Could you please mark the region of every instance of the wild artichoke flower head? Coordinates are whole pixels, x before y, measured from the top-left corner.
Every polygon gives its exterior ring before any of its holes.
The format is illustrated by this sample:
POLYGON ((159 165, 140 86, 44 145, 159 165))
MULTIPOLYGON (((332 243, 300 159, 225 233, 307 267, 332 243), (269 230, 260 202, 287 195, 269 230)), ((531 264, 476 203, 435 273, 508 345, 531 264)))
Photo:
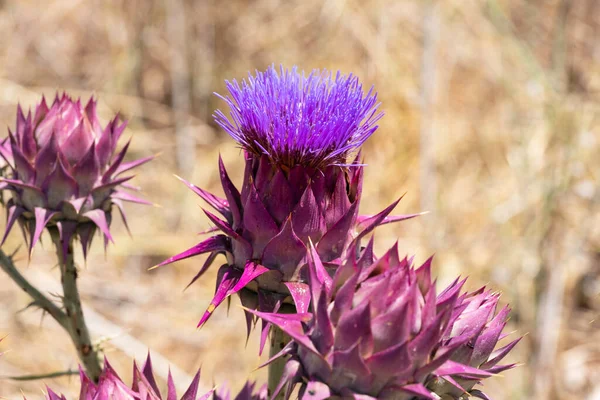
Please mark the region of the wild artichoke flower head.
MULTIPOLYGON (((200 371, 197 372, 185 393, 179 399, 171 373, 168 375, 166 396, 162 396, 154 375, 150 354, 140 370, 135 362, 133 366, 133 382, 131 387, 125 384, 106 359, 103 370, 98 383, 93 383, 81 369, 80 378, 81 385, 78 400, 179 400, 206 400, 212 397, 215 400, 230 400, 229 391, 225 388, 221 388, 217 391, 213 390, 206 393, 198 394, 199 388, 200 371)), ((254 391, 254 384, 248 382, 234 400, 267 400, 266 387, 261 388, 258 392, 254 391)), ((48 387, 46 400, 66 400, 65 396, 57 394, 48 387)))
POLYGON ((399 259, 396 245, 378 260, 373 257, 371 241, 358 260, 352 258, 337 270, 332 280, 315 251, 311 252, 310 273, 310 289, 297 304, 305 304, 296 314, 283 314, 252 312, 264 320, 274 324, 293 338, 278 356, 290 355, 279 388, 286 386, 286 399, 296 384, 300 384, 300 398, 323 399, 331 397, 411 400, 420 399, 465 399, 471 396, 487 399, 485 395, 473 386, 494 374, 515 365, 497 365, 517 343, 518 339, 497 350, 495 348, 502 335, 509 311, 508 306, 496 312, 499 296, 484 289, 471 293, 460 293, 464 282, 457 280, 438 295, 430 273, 431 260, 414 269, 412 259, 399 259))
POLYGON ((132 169, 154 158, 150 157, 123 163, 129 144, 128 142, 117 154, 117 144, 126 126, 126 122, 120 123, 118 115, 103 128, 96 113, 96 102, 92 97, 84 108, 79 99, 74 100, 64 94, 55 98, 51 108, 47 106, 45 98, 38 104, 33 115, 30 110, 26 117, 19 105, 15 133, 9 131, 9 146, 0 148, 0 154, 10 169, 0 188, 12 192, 12 197, 7 204, 8 220, 3 242, 17 220, 29 235, 30 252, 47 225, 58 227, 63 243, 67 244, 74 235, 78 235, 85 253, 89 246, 91 238, 97 227, 104 235, 106 240, 112 240, 109 229, 113 204, 120 208, 123 219, 122 200, 150 204, 122 190, 133 176, 126 174, 132 169))
MULTIPOLYGON (((203 253, 211 253, 207 261, 192 282, 202 275, 218 254, 226 254, 228 263, 219 270, 216 296, 200 321, 200 326, 209 318, 213 310, 231 294, 238 292, 245 306, 265 311, 276 311, 293 290, 305 290, 303 271, 309 241, 314 243, 320 256, 333 269, 352 241, 383 223, 392 222, 410 217, 387 217, 397 202, 376 216, 358 216, 361 193, 363 168, 358 157, 353 161, 348 159, 377 128, 376 123, 381 117, 373 89, 365 94, 356 76, 315 71, 307 76, 297 71, 271 68, 239 83, 235 81, 226 83, 230 94, 224 98, 231 110, 229 120, 222 111, 215 112, 215 119, 244 149, 246 165, 241 191, 235 187, 228 175, 223 162, 219 159, 220 175, 225 198, 220 198, 184 181, 197 194, 216 210, 222 218, 205 211, 210 220, 221 233, 211 237, 188 250, 165 261, 162 265, 203 253)), ((267 330, 263 327, 263 345, 267 330)))
POLYGON ((350 75, 345 76, 338 72, 334 75, 316 70, 307 76, 298 73, 297 69, 287 70, 281 67, 279 73, 273 66, 262 72, 256 71, 256 76, 249 75, 248 80, 227 82, 227 87, 231 96, 220 96, 230 107, 230 120, 220 109, 214 113, 216 122, 227 132, 249 153, 255 156, 265 155, 274 166, 290 169, 296 166, 319 169, 332 165, 346 165, 349 153, 358 149, 377 128, 376 124, 383 114, 378 111, 377 97, 372 88, 365 94, 357 77, 350 75))

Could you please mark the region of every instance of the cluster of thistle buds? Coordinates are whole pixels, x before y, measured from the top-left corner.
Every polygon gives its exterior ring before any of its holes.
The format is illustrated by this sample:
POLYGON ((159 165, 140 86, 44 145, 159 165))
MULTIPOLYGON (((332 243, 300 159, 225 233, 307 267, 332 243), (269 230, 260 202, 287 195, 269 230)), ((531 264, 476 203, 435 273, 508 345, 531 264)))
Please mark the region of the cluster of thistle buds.
MULTIPOLYGON (((246 317, 247 334, 261 320, 259 353, 263 352, 267 339, 284 341, 264 364, 269 366, 269 385, 257 391, 249 382, 235 399, 315 399, 338 398, 416 400, 487 398, 481 382, 515 365, 500 363, 520 339, 501 345, 510 309, 498 307, 499 294, 484 288, 471 292, 462 291, 466 280, 458 279, 441 291, 431 276, 431 258, 417 268, 412 257, 400 257, 397 244, 380 257, 375 256, 373 231, 379 226, 414 218, 420 214, 391 215, 400 198, 376 215, 360 215, 364 167, 359 149, 375 131, 382 115, 374 89, 365 92, 356 76, 314 71, 309 74, 271 67, 240 82, 227 82, 228 96, 218 96, 228 104, 230 112, 215 111, 215 121, 242 147, 245 169, 241 185, 235 186, 222 160, 218 160, 223 196, 213 194, 179 178, 213 209, 203 210, 212 225, 210 236, 193 247, 164 261, 160 266, 204 254, 209 255, 190 283, 198 280, 217 259, 225 259, 217 274, 216 291, 198 325, 204 325, 219 305, 237 293, 246 317)), ((116 117, 103 129, 96 115, 96 103, 92 99, 85 107, 63 94, 49 108, 44 100, 27 116, 18 108, 16 129, 0 145, 5 177, 0 187, 11 195, 4 199, 7 212, 7 234, 17 222, 25 233, 30 252, 46 228, 55 242, 64 274, 68 274, 74 239, 80 240, 85 255, 96 230, 108 241, 112 240, 109 230, 113 205, 123 213, 122 202, 148 203, 132 194, 127 172, 153 158, 124 162, 128 143, 117 153, 117 142, 125 127, 116 117)), ((80 399, 162 399, 149 358, 141 370, 134 363, 133 386, 127 387, 105 359, 103 367, 80 352, 82 362, 80 399)), ((199 372, 181 400, 230 399, 224 389, 198 394, 199 372)), ((73 333, 78 323, 69 312, 65 325, 77 347, 83 343, 73 333)), ((166 400, 177 400, 174 384, 169 374, 166 400)), ((74 295, 64 284, 66 311, 74 295)), ((48 399, 64 399, 48 389, 48 399)))

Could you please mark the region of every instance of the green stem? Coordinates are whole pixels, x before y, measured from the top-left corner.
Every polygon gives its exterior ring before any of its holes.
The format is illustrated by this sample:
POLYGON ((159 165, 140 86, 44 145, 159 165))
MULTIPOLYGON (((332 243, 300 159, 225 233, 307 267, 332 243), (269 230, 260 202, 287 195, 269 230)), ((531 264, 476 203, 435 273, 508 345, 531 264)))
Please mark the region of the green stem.
MULTIPOLYGON (((288 357, 281 357, 268 365, 268 388, 269 396, 273 396, 272 395, 280 382, 288 357)), ((289 336, 276 326, 272 326, 271 329, 270 352, 270 357, 274 356, 281 351, 290 340, 289 336)), ((269 397, 273 400, 280 400, 284 398, 284 392, 283 390, 275 397, 269 397)))
POLYGON ((98 355, 92 344, 88 328, 85 322, 81 302, 80 296, 77 285, 77 280, 78 274, 73 255, 73 244, 71 240, 66 247, 66 254, 63 254, 63 247, 58 230, 55 228, 48 228, 56 248, 58 257, 61 268, 61 281, 63 289, 63 303, 69 327, 68 330, 78 353, 80 360, 84 366, 89 378, 97 382, 101 373, 101 367, 98 355))

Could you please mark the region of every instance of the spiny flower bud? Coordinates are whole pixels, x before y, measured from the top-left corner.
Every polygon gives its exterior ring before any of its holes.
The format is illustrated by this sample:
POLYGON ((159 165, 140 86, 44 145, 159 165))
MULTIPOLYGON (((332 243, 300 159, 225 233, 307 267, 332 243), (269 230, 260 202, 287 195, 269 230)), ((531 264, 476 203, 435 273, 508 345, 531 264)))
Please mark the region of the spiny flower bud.
MULTIPOLYGON (((105 358, 104 368, 100 377, 98 383, 94 383, 80 368, 80 377, 81 385, 78 400, 163 400, 153 373, 150 355, 148 357, 141 370, 140 370, 135 362, 133 366, 133 382, 131 388, 126 385, 111 366, 105 358)), ((200 374, 199 370, 194 377, 187 391, 182 395, 181 400, 205 400, 210 394, 198 396, 200 374)), ((169 372, 167 384, 167 393, 166 400, 178 400, 174 382, 169 372)), ((65 396, 59 396, 49 388, 47 390, 47 400, 66 400, 65 396)))
MULTIPOLYGON (((215 113, 216 122, 232 136, 244 150, 246 165, 241 191, 232 184, 221 159, 218 164, 225 198, 220 198, 185 181, 183 182, 218 212, 222 218, 204 211, 220 233, 158 265, 163 265, 203 253, 211 253, 207 261, 192 282, 204 273, 218 254, 225 254, 228 262, 219 270, 216 294, 199 325, 207 320, 214 309, 233 293, 239 293, 244 305, 264 311, 277 311, 286 298, 295 291, 305 289, 301 269, 305 264, 308 242, 314 243, 321 258, 334 269, 351 242, 371 231, 378 225, 415 216, 387 217, 397 202, 375 216, 359 216, 363 169, 358 156, 353 162, 349 158, 377 128, 376 123, 383 115, 378 110, 377 98, 372 89, 365 95, 357 77, 316 71, 307 76, 297 71, 271 68, 264 72, 258 72, 240 84, 235 81, 226 83, 231 96, 223 97, 231 109, 230 120, 220 110, 215 113)), ((263 326, 262 350, 266 332, 263 326)), ((248 328, 252 317, 247 315, 248 328)))
MULTIPOLYGON (((154 375, 150 356, 149 354, 141 370, 134 361, 133 368, 133 382, 131 388, 126 385, 105 359, 105 365, 98 383, 93 383, 84 372, 80 369, 80 392, 78 400, 163 400, 179 400, 172 376, 169 371, 167 382, 167 397, 162 396, 154 375)), ((198 395, 200 375, 200 371, 198 371, 185 393, 181 396, 180 400, 206 400, 212 397, 215 400, 230 400, 229 390, 225 387, 198 395)), ((267 389, 263 386, 258 392, 254 391, 255 384, 248 381, 234 400, 267 400, 267 389)), ((47 400, 66 400, 65 395, 60 396, 47 387, 47 400)))
POLYGON ((412 400, 417 399, 465 399, 471 396, 487 399, 474 385, 496 373, 515 365, 497 365, 520 339, 515 340, 499 350, 494 351, 506 322, 509 311, 508 306, 495 313, 499 296, 483 289, 472 293, 460 293, 465 280, 457 280, 438 295, 430 273, 431 259, 418 268, 414 268, 412 259, 398 257, 398 250, 396 245, 378 260, 373 257, 372 240, 357 259, 351 258, 339 268, 333 279, 329 276, 315 249, 311 250, 310 271, 310 290, 302 301, 295 303, 310 305, 299 309, 297 314, 253 313, 264 320, 277 326, 291 337, 292 341, 275 358, 285 355, 291 356, 286 365, 278 391, 286 386, 286 399, 296 384, 300 384, 300 399, 324 399, 329 397, 412 400))
POLYGON ((145 204, 150 204, 122 190, 133 176, 125 174, 154 157, 150 157, 123 163, 129 142, 116 154, 117 143, 127 123, 120 123, 118 115, 103 129, 96 113, 96 101, 91 98, 84 108, 80 100, 74 101, 65 94, 56 98, 49 109, 43 97, 33 116, 30 111, 26 117, 19 105, 15 133, 9 131, 9 146, 0 148, 0 154, 10 169, 0 188, 12 192, 12 197, 7 204, 8 221, 3 243, 16 221, 28 234, 30 253, 46 226, 56 227, 65 248, 74 236, 79 236, 85 255, 88 249, 94 232, 98 229, 103 233, 107 241, 112 239, 109 229, 112 205, 117 205, 125 222, 121 201, 128 201, 145 204))

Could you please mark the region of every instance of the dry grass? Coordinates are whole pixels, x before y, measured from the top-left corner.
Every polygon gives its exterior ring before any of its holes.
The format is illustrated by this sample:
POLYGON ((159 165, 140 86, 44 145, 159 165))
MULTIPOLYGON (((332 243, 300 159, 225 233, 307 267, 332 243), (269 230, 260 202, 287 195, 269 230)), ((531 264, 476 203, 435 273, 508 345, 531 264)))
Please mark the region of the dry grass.
MULTIPOLYGON (((202 364, 204 386, 227 381, 237 388, 258 364, 255 334, 246 350, 241 312, 233 307, 229 317, 221 309, 201 332, 193 328, 213 292, 213 274, 183 293, 200 260, 148 272, 147 267, 197 241, 195 234, 208 226, 197 205, 197 199, 171 176, 175 172, 203 187, 219 191, 215 166, 219 151, 238 182, 242 175, 239 149, 211 122, 210 113, 222 104, 211 93, 224 91, 224 78, 243 78, 248 70, 263 69, 270 63, 353 72, 377 88, 387 117, 364 151, 368 164, 363 212, 375 212, 406 191, 398 212, 433 211, 428 215, 395 227, 384 227, 378 232, 379 251, 399 239, 402 249, 422 260, 435 251, 435 265, 442 284, 458 274, 469 275, 471 289, 485 283, 504 292, 503 299, 514 307, 510 328, 527 335, 511 359, 525 364, 486 385, 495 399, 597 399, 600 394, 600 323, 596 322, 600 305, 600 126, 600 3, 594 0, 395 1, 391 0, 261 1, 114 0, 109 2, 74 0, 52 1, 0 1, 0 125, 13 126, 16 103, 34 104, 40 95, 64 89, 83 96, 98 94, 106 120, 118 109, 129 119, 135 156, 163 152, 161 159, 140 170, 137 182, 160 208, 129 207, 132 238, 116 223, 117 243, 106 255, 96 246, 81 277, 82 290, 96 333, 111 338, 104 345, 117 370, 129 378, 131 356, 141 359, 147 346, 177 368, 179 385, 202 364), (194 157, 183 154, 195 142, 194 157)), ((0 288, 0 336, 8 335, 0 350, 11 350, 0 359, 0 375, 17 375, 69 369, 77 362, 66 336, 53 321, 25 308, 29 299, 5 279, 0 288)), ((19 264, 28 277, 53 292, 58 278, 51 253, 39 248, 28 265, 24 252, 19 264)), ((76 389, 74 378, 29 382, 0 381, 0 395, 18 399, 22 390, 30 399, 40 395, 45 383, 72 395, 76 389)), ((5 246, 7 251, 17 247, 21 239, 15 234, 5 246)), ((263 370, 249 376, 264 381, 263 370)))

